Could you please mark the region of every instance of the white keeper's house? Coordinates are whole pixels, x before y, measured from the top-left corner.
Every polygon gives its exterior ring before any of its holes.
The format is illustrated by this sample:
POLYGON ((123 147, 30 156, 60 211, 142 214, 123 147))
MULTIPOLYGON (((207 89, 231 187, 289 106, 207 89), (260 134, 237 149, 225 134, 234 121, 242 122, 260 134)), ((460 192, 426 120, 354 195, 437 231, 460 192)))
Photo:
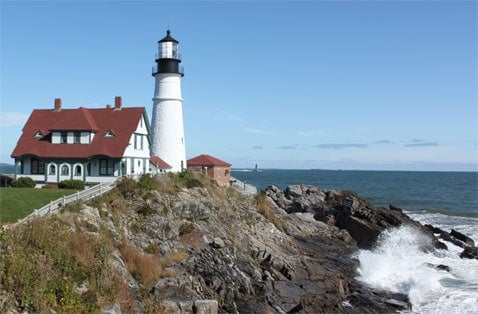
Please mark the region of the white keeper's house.
POLYGON ((22 130, 22 134, 11 156, 15 161, 15 178, 24 177, 30 177, 38 184, 55 184, 65 180, 74 179, 81 180, 87 183, 97 183, 107 181, 119 176, 130 175, 138 175, 151 172, 160 172, 171 167, 156 156, 150 162, 150 130, 149 121, 144 107, 122 107, 122 97, 116 97, 114 107, 108 105, 104 108, 87 109, 81 107, 77 109, 62 109, 61 99, 55 99, 54 108, 50 109, 34 109, 22 130))

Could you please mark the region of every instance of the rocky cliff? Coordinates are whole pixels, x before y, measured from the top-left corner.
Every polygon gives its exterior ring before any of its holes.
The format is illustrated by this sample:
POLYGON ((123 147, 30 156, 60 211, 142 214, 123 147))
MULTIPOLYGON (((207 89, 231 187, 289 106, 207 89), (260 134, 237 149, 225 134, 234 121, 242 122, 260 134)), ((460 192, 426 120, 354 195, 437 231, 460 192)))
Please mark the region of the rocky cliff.
POLYGON ((272 186, 256 196, 241 195, 231 188, 220 187, 205 178, 193 178, 185 182, 171 176, 151 178, 142 184, 125 180, 111 193, 91 202, 68 207, 56 216, 38 220, 3 232, 0 244, 0 312, 22 312, 66 311, 116 313, 146 312, 187 313, 261 313, 392 312, 409 309, 407 296, 369 288, 356 280, 357 261, 351 255, 357 248, 369 248, 383 229, 406 223, 422 229, 435 239, 435 248, 443 248, 443 244, 433 237, 433 232, 410 219, 397 208, 378 208, 349 191, 324 191, 312 186, 290 186, 283 191, 272 186))

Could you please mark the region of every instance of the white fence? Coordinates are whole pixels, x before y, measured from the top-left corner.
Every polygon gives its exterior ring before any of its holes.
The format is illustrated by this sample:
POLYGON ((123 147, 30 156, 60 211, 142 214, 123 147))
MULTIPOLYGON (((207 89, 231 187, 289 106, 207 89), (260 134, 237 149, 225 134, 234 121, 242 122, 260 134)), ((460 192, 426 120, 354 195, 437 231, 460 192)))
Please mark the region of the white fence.
POLYGON ((57 212, 66 205, 73 202, 84 201, 88 200, 107 192, 113 189, 116 185, 116 179, 110 181, 104 182, 73 194, 63 197, 51 202, 39 209, 34 210, 34 212, 24 218, 20 220, 14 224, 20 224, 35 218, 45 216, 49 214, 57 212))

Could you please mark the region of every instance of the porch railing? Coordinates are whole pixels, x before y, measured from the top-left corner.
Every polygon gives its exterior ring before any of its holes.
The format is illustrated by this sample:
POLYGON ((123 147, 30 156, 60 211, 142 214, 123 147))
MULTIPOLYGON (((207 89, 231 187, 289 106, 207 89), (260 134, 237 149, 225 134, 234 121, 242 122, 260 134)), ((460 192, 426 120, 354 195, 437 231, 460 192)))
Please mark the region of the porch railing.
POLYGON ((70 195, 64 196, 63 197, 53 201, 39 209, 35 209, 34 212, 15 223, 15 225, 23 223, 35 218, 45 216, 57 212, 62 208, 68 204, 73 202, 86 201, 103 194, 111 190, 115 187, 117 182, 116 178, 110 181, 102 182, 96 185, 70 195))

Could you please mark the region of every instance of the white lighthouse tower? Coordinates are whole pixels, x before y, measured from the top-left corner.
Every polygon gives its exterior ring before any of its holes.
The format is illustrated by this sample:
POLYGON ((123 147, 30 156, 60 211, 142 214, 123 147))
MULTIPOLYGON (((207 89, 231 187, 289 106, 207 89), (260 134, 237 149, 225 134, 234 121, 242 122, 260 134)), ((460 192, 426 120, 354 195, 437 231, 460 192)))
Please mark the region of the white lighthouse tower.
POLYGON ((155 78, 155 88, 153 101, 152 124, 152 136, 151 155, 159 157, 171 166, 171 171, 178 172, 186 169, 186 158, 184 132, 182 109, 181 79, 184 74, 182 69, 179 65, 181 59, 179 49, 178 41, 171 37, 169 29, 167 35, 158 42, 158 53, 155 60, 156 64, 153 68, 152 74, 155 78))

